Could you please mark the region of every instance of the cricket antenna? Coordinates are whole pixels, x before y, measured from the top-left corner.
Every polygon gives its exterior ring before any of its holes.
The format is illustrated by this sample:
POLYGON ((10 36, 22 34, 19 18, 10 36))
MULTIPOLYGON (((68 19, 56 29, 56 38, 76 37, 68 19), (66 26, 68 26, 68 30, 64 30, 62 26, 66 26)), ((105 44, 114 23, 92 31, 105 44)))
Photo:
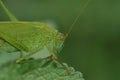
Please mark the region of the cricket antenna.
POLYGON ((11 21, 18 21, 14 15, 9 11, 2 1, 3 0, 0 0, 0 4, 1 6, 4 10, 11 21))
POLYGON ((90 1, 91 0, 87 0, 87 2, 82 6, 84 7, 80 8, 79 16, 78 14, 75 19, 70 27, 70 28, 67 32, 66 34, 65 32, 65 40, 68 36, 68 34, 69 36, 74 27, 76 23, 80 17, 82 13, 83 13, 85 8, 86 8, 90 1))

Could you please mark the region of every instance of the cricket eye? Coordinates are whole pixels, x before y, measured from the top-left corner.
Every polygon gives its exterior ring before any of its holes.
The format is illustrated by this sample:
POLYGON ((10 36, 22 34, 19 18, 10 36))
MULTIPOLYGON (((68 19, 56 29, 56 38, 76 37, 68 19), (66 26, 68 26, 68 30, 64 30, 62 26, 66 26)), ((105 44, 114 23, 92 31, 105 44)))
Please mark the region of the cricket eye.
POLYGON ((59 38, 58 41, 61 42, 63 41, 63 38, 59 38))

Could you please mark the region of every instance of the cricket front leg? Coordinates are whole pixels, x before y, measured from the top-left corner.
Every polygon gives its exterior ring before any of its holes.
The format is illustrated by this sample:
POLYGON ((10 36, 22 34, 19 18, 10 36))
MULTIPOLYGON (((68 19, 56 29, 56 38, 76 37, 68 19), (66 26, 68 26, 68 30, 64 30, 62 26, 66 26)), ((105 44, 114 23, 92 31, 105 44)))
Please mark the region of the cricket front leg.
POLYGON ((56 61, 61 64, 69 75, 71 75, 71 73, 69 69, 62 63, 63 62, 59 60, 55 54, 50 47, 47 47, 51 55, 52 56, 47 57, 47 59, 50 58, 48 59, 56 61))
POLYGON ((69 75, 71 75, 71 73, 69 69, 67 69, 69 68, 65 66, 60 59, 57 58, 55 59, 54 60, 60 63, 64 68, 68 74, 69 75))

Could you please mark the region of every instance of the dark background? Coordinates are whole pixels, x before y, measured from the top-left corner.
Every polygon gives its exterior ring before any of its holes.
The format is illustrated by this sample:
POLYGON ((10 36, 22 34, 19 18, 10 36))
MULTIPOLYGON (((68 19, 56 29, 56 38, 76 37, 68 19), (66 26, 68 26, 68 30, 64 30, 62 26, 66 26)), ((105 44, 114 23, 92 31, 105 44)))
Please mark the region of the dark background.
MULTIPOLYGON (((91 1, 80 18, 77 22, 75 26, 75 27, 66 41, 63 49, 59 56, 62 61, 67 63, 71 66, 72 66, 77 70, 82 72, 86 80, 120 80, 120 29, 120 0, 91 0, 91 1)), ((13 14, 21 21, 37 21, 54 22, 58 28, 60 32, 65 32, 70 29, 69 28, 69 27, 75 19, 75 17, 79 14, 79 10, 83 7, 80 5, 85 3, 85 0, 3 0, 6 5, 13 14)), ((3 11, 0 6, 0 20, 9 20, 4 11, 3 11)), ((2 58, 0 59, 4 59, 6 58, 2 58)))

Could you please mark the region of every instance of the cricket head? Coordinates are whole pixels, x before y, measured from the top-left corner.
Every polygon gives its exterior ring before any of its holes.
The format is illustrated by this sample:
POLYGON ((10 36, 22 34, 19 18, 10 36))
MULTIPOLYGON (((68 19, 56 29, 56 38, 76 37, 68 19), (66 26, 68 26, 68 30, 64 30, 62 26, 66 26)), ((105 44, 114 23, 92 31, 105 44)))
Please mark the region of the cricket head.
POLYGON ((73 29, 77 21, 78 21, 79 18, 80 18, 81 14, 84 12, 84 10, 87 6, 89 4, 90 0, 87 0, 87 2, 85 2, 85 4, 82 7, 79 14, 76 17, 69 29, 69 30, 65 32, 64 34, 57 32, 56 38, 55 38, 55 42, 54 42, 54 49, 56 53, 59 53, 62 49, 64 45, 63 45, 64 41, 67 39, 73 29), (64 35, 65 34, 65 35, 64 35))
POLYGON ((54 44, 54 49, 56 53, 59 53, 62 49, 64 45, 63 46, 65 39, 64 34, 57 32, 57 33, 54 44))

